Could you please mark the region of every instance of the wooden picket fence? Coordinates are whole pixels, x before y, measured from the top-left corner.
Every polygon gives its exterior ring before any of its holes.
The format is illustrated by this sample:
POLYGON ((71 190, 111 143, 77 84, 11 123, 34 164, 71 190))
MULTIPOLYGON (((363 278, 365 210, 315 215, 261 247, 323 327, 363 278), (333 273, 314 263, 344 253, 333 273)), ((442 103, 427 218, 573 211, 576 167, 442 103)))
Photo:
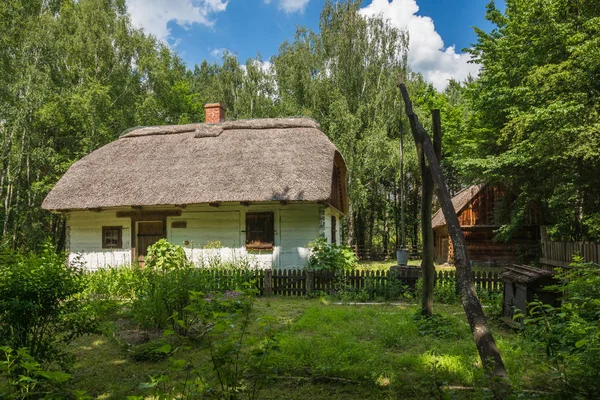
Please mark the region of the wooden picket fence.
MULTIPOLYGON (((421 275, 420 267, 396 271, 380 271, 352 270, 343 272, 339 277, 328 271, 307 271, 292 269, 252 270, 232 272, 225 270, 218 270, 214 272, 215 282, 222 282, 224 287, 229 285, 229 281, 242 278, 254 281, 258 289, 262 295, 303 296, 316 292, 329 293, 339 289, 341 284, 345 289, 358 291, 367 289, 376 293, 380 293, 399 283, 413 288, 421 275)), ((476 271, 474 275, 474 282, 476 287, 493 292, 501 292, 503 288, 503 281, 499 272, 476 271)), ((436 271, 435 277, 436 285, 453 284, 456 280, 456 271, 436 271)))
POLYGON ((588 242, 567 242, 542 240, 541 242, 542 250, 542 256, 539 263, 548 268, 545 269, 556 267, 567 267, 573 261, 573 257, 576 253, 583 257, 585 261, 600 264, 600 243, 588 242))

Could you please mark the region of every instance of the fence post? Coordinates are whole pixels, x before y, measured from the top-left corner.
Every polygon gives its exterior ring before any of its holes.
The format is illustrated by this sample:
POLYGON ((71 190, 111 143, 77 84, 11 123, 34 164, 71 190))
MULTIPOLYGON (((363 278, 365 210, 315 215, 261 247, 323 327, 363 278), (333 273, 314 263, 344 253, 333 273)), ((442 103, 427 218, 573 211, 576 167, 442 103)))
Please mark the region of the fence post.
POLYGON ((307 270, 306 273, 305 277, 306 281, 305 285, 306 291, 306 295, 310 295, 313 291, 314 277, 314 271, 312 270, 307 270))
POLYGON ((271 296, 272 294, 272 269, 267 269, 265 270, 264 283, 264 295, 267 296, 271 296))

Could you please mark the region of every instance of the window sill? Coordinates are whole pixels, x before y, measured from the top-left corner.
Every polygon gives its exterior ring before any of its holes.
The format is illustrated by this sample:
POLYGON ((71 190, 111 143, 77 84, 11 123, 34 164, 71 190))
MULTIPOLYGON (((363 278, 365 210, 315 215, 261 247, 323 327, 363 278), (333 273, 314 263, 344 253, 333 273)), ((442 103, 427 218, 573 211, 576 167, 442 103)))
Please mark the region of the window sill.
POLYGON ((246 250, 251 251, 273 251, 274 247, 274 246, 270 244, 266 245, 267 244, 263 245, 246 245, 246 250))

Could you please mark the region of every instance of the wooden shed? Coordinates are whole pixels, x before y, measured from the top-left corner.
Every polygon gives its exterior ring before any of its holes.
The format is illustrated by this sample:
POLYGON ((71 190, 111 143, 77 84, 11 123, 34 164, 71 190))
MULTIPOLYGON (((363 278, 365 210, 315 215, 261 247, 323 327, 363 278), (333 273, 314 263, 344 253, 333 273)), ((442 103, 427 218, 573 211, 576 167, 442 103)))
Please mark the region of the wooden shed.
POLYGON ((503 314, 505 318, 512 320, 516 309, 526 314, 528 311, 528 303, 538 299, 544 303, 556 306, 558 305, 558 294, 545 288, 548 286, 556 283, 552 273, 548 271, 533 267, 524 265, 514 265, 510 267, 506 267, 502 275, 504 282, 503 305, 503 314))
MULTIPOLYGON (((461 191, 452 199, 453 205, 466 239, 470 260, 475 263, 493 266, 502 266, 524 261, 523 256, 531 255, 531 260, 539 257, 541 214, 533 209, 527 210, 526 223, 521 229, 510 241, 494 241, 495 231, 509 221, 511 199, 506 189, 497 185, 480 184, 471 186, 461 191)), ((438 263, 452 263, 454 255, 444 215, 440 208, 432 218, 432 225, 434 233, 435 258, 438 263)))

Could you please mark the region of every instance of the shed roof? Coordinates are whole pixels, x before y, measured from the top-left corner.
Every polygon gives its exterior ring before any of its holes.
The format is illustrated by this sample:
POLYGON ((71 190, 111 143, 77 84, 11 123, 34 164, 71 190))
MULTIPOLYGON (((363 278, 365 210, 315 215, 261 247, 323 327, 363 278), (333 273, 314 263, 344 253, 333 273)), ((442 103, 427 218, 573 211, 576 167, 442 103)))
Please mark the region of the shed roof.
POLYGON ((308 118, 281 118, 231 121, 210 125, 201 123, 197 124, 145 127, 135 128, 123 133, 119 139, 100 148, 74 163, 45 198, 42 207, 50 211, 128 206, 175 205, 217 202, 251 202, 280 200, 295 201, 327 201, 331 197, 334 163, 345 169, 345 164, 337 149, 321 130, 317 122, 308 118))
POLYGON ((552 272, 529 266, 523 265, 514 265, 510 267, 505 267, 505 271, 501 274, 504 279, 509 281, 526 284, 530 283, 542 278, 547 277, 552 277, 552 272))
MULTIPOLYGON (((456 214, 459 214, 466 208, 470 201, 474 199, 477 195, 486 185, 484 184, 479 184, 468 187, 462 190, 458 193, 452 199, 452 203, 454 207, 456 214)), ((432 216, 432 228, 434 228, 446 225, 446 221, 441 208, 432 216)))

